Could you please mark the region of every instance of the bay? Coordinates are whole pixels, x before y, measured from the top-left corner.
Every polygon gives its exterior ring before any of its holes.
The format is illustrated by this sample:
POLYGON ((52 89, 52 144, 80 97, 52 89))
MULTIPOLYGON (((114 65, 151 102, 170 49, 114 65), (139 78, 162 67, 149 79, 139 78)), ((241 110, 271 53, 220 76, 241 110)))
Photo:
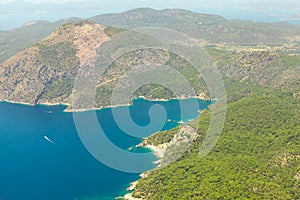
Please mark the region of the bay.
MULTIPOLYGON (((125 173, 111 168, 103 164, 94 158, 86 149, 79 138, 73 119, 73 113, 65 112, 66 106, 62 105, 52 106, 46 106, 42 105, 32 106, 4 102, 0 102, 0 200, 22 200, 26 199, 35 200, 96 200, 113 199, 117 196, 121 196, 125 194, 129 183, 139 179, 139 174, 125 173)), ((99 123, 105 132, 106 136, 116 145, 125 150, 142 142, 141 138, 133 137, 123 132, 115 121, 112 112, 112 108, 121 111, 125 108, 129 108, 131 116, 135 123, 141 126, 145 126, 151 122, 148 112, 153 105, 162 105, 166 111, 167 115, 164 126, 161 130, 168 130, 178 126, 180 121, 187 121, 195 118, 199 115, 198 110, 191 106, 182 116, 180 107, 180 103, 185 104, 188 109, 192 99, 161 101, 150 101, 143 99, 134 99, 133 105, 125 107, 107 108, 95 111, 89 111, 78 113, 83 115, 87 112, 96 112, 99 123)), ((156 166, 152 163, 157 159, 153 156, 145 156, 145 161, 153 168, 156 166)), ((205 109, 212 103, 207 101, 197 100, 199 104, 199 109, 205 109)), ((140 153, 149 152, 149 149, 134 149, 140 153)))

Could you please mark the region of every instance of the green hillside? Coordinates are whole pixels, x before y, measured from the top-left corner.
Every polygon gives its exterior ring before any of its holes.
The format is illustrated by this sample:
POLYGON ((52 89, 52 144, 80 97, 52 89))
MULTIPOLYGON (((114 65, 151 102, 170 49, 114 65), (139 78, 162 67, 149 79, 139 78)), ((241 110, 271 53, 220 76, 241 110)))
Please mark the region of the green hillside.
MULTIPOLYGON (((267 93, 253 95, 228 105, 225 126, 223 132, 216 145, 210 154, 204 158, 200 158, 198 152, 203 138, 204 138, 209 121, 209 111, 204 112, 200 117, 200 129, 198 133, 200 136, 192 145, 187 153, 178 161, 161 169, 152 171, 148 177, 141 179, 133 194, 136 197, 146 199, 241 199, 299 199, 300 176, 300 100, 283 94, 267 93)), ((157 145, 158 140, 154 140, 153 144, 157 145)), ((171 130, 160 134, 168 134, 171 130)), ((151 144, 151 137, 149 141, 151 144)))

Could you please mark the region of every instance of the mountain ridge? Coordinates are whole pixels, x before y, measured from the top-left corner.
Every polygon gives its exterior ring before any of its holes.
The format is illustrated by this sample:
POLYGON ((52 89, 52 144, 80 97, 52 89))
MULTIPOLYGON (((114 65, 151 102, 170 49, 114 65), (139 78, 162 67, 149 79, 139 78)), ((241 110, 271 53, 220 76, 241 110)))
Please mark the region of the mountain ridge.
MULTIPOLYGON (((71 104, 72 85, 77 73, 78 68, 83 65, 97 65, 97 50, 102 43, 109 40, 113 35, 126 30, 109 26, 104 26, 100 24, 92 19, 77 21, 71 18, 74 22, 69 23, 56 27, 54 31, 30 47, 17 53, 16 55, 1 63, 1 72, 0 83, 2 91, 0 98, 4 100, 22 102, 34 104, 39 103, 60 103, 71 104), (33 85, 29 86, 22 78, 24 75, 24 70, 30 78, 35 80, 37 85, 30 81, 33 85), (34 71, 37 69, 41 70, 42 75, 34 71), (36 93, 31 88, 37 88, 36 93), (91 24, 91 28, 86 28, 91 24), (27 95, 24 90, 28 90, 27 95), (31 69, 30 73, 26 70, 31 69), (101 41, 101 37, 105 38, 101 41)), ((297 60, 300 51, 297 42, 290 42, 286 44, 268 45, 239 45, 219 43, 208 43, 205 41, 203 47, 212 57, 217 63, 220 70, 226 79, 230 80, 234 79, 239 82, 251 83, 260 87, 273 87, 287 91, 292 91, 296 97, 300 95, 296 92, 298 87, 297 78, 299 73, 297 70, 297 60), (263 72, 266 67, 270 73, 263 72), (292 63, 288 60, 295 59, 292 63), (293 59, 291 52, 295 54, 293 59), (288 67, 291 63, 294 67, 288 67)), ((97 107, 101 107, 110 105, 110 95, 118 80, 129 70, 128 66, 133 64, 130 60, 132 56, 145 57, 145 61, 148 62, 156 56, 161 59, 161 64, 171 64, 178 70, 183 70, 187 79, 191 81, 192 85, 199 96, 209 99, 208 92, 203 79, 196 78, 201 76, 191 73, 193 70, 187 62, 181 59, 177 59, 176 56, 149 49, 148 53, 141 51, 126 58, 121 58, 109 67, 109 73, 104 74, 103 81, 100 81, 96 93, 97 107), (186 66, 184 68, 177 66, 186 66)), ((211 15, 205 15, 183 10, 175 9, 165 9, 162 14, 158 14, 159 19, 164 15, 169 15, 166 21, 171 20, 175 21, 179 18, 186 20, 191 17, 194 24, 194 18, 198 19, 203 17, 211 19, 211 15), (172 13, 181 13, 177 16, 172 13)), ((161 87, 157 90, 150 86, 146 86, 133 95, 138 96, 144 96, 149 99, 174 98, 170 92, 165 88, 161 87)), ((153 13, 159 13, 159 10, 149 9, 137 9, 111 16, 118 17, 121 22, 127 19, 122 16, 127 15, 135 21, 137 16, 140 16, 146 12, 150 12, 154 17, 153 13)), ((216 24, 221 23, 230 23, 225 18, 217 17, 219 21, 211 22, 216 24)), ((36 23, 25 28, 36 27, 36 23)), ((246 28, 248 23, 253 22, 245 22, 246 28)), ((276 24, 285 26, 288 24, 276 24)), ((242 37, 235 40, 242 40, 242 37)), ((149 23, 152 19, 147 19, 149 23)), ((157 23, 153 19, 152 23, 157 23)), ((217 16, 212 15, 213 19, 217 16)), ((150 15, 146 13, 145 16, 150 15)))
MULTIPOLYGON (((149 8, 140 8, 120 13, 97 15, 86 20, 93 20, 101 24, 122 28, 131 28, 155 26, 177 30, 187 34, 193 37, 199 37, 209 43, 247 44, 259 44, 263 43, 272 44, 278 44, 283 42, 299 40, 300 30, 300 25, 285 23, 270 23, 254 22, 242 20, 228 20, 220 16, 211 14, 203 14, 181 9, 171 9, 157 10, 149 8), (216 21, 212 24, 205 24, 210 21, 216 21), (133 16, 141 18, 141 20, 134 19, 133 16), (185 24, 185 28, 181 28, 181 24, 185 24), (260 35, 254 34, 256 32, 261 33, 260 35), (160 19, 160 23, 156 22, 160 19)), ((47 21, 38 21, 30 26, 24 26, 8 31, 0 31, 0 62, 2 62, 24 48, 31 46, 51 33, 57 27, 69 22, 82 20, 84 19, 70 17, 53 22, 47 21), (32 37, 27 37, 28 34, 32 37)))

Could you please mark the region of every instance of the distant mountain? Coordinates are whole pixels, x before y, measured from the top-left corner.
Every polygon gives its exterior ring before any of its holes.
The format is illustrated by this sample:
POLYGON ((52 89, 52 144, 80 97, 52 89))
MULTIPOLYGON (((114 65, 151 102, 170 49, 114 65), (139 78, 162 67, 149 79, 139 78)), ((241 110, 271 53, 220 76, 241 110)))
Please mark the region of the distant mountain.
MULTIPOLYGON (((148 8, 141 8, 121 13, 113 14, 106 14, 93 17, 90 19, 104 25, 122 28, 155 27, 161 27, 168 28, 182 32, 192 37, 198 38, 204 43, 240 45, 271 44, 280 44, 292 41, 299 40, 300 30, 299 25, 284 23, 262 23, 249 21, 235 20, 227 20, 221 16, 213 15, 201 14, 185 10, 176 9, 156 10, 148 8)), ((41 21, 35 21, 27 23, 22 27, 8 31, 0 31, 0 62, 4 61, 22 49, 31 46, 48 35, 57 27, 66 23, 81 20, 77 18, 67 18, 55 22, 41 21)))
POLYGON ((263 44, 278 44, 299 39, 300 31, 300 25, 284 23, 264 23, 240 20, 227 20, 221 16, 215 15, 201 14, 185 10, 177 9, 156 10, 148 8, 141 8, 121 13, 95 16, 90 19, 105 25, 117 27, 128 28, 151 27, 161 27, 168 28, 182 32, 192 37, 198 38, 210 43, 223 43, 236 45, 263 44))
MULTIPOLYGON (((205 43, 213 43, 239 45, 272 44, 279 44, 299 40, 300 30, 299 25, 284 23, 263 23, 238 20, 227 20, 221 16, 213 15, 201 14, 185 10, 176 9, 156 10, 148 8, 141 8, 121 13, 113 14, 107 14, 96 16, 89 19, 105 25, 122 28, 155 27, 161 27, 168 28, 182 32, 199 39, 205 43)), ((77 18, 67 18, 55 22, 41 21, 35 21, 26 23, 23 27, 7 31, 0 31, 0 63, 22 49, 31 46, 48 35, 57 27, 66 23, 81 20, 77 18)))

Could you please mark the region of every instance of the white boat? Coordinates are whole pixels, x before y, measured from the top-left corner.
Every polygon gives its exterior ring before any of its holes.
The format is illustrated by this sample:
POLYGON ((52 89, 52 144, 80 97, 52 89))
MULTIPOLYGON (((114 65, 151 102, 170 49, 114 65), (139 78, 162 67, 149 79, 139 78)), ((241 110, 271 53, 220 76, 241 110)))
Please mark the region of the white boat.
POLYGON ((44 140, 45 139, 49 142, 53 144, 55 144, 53 141, 46 136, 44 136, 44 140))
POLYGON ((182 121, 177 122, 180 124, 184 124, 185 122, 181 120, 182 121))

